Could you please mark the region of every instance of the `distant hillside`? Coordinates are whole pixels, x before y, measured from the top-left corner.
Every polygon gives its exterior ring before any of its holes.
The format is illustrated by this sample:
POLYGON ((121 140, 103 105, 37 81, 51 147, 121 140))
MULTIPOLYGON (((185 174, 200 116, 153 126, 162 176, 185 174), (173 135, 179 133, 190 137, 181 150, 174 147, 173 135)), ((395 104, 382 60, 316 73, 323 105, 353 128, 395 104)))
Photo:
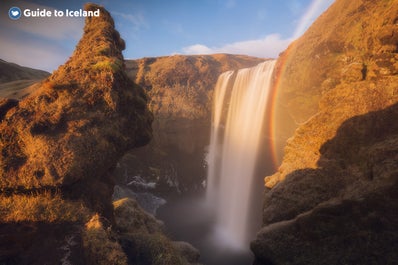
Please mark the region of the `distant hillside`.
POLYGON ((42 70, 40 70, 31 68, 18 65, 18 64, 7 62, 1 59, 0 60, 0 84, 13 81, 24 80, 34 80, 43 79, 49 76, 51 74, 47 72, 42 70))
POLYGON ((48 72, 18 65, 18 64, 7 62, 1 59, 0 60, 0 97, 9 98, 13 98, 20 99, 28 94, 38 86, 34 84, 50 75, 48 72))

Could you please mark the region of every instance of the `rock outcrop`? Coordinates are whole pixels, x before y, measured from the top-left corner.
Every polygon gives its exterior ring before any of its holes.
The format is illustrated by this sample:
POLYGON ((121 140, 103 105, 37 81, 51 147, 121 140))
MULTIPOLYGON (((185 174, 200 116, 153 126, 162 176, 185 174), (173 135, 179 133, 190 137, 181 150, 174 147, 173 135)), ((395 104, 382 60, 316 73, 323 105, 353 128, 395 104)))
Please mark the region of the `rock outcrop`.
POLYGON ((374 2, 366 1, 336 1, 329 10, 319 17, 301 38, 297 40, 282 53, 278 61, 276 72, 281 74, 280 83, 278 91, 275 124, 277 131, 277 135, 283 143, 291 136, 297 127, 319 111, 319 102, 324 95, 339 85, 354 83, 364 80, 370 81, 394 75, 398 72, 398 65, 396 61, 396 54, 398 37, 396 19, 396 1, 374 2))
POLYGON ((398 127, 395 121, 398 116, 398 2, 394 0, 378 2, 337 0, 310 28, 302 37, 290 46, 280 59, 279 69, 286 67, 281 86, 281 98, 285 100, 287 108, 297 121, 304 122, 287 142, 283 161, 277 173, 265 178, 266 190, 264 198, 263 227, 251 246, 256 258, 256 264, 394 264, 398 262, 398 256, 396 252, 398 236, 397 216, 398 164, 398 127), (281 62, 287 63, 282 67, 281 62))
POLYGON ((101 18, 89 18, 84 30, 84 34, 71 58, 43 83, 40 88, 27 98, 19 102, 18 106, 8 111, 0 125, 2 150, 1 154, 0 183, 1 189, 6 190, 43 188, 47 186, 56 187, 68 186, 88 178, 99 178, 116 164, 117 159, 128 149, 146 144, 150 140, 152 116, 146 107, 146 96, 144 91, 128 79, 123 69, 123 58, 121 52, 125 43, 114 29, 113 21, 104 9, 101 18))
MULTIPOLYGON (((27 97, 19 101, 8 99, 0 100, 0 213, 0 264, 128 264, 133 255, 155 250, 148 245, 149 249, 143 248, 132 254, 125 252, 126 235, 124 230, 134 228, 134 220, 151 219, 138 209, 131 218, 132 223, 120 224, 119 204, 112 206, 113 180, 113 172, 119 159, 129 149, 147 144, 151 138, 153 116, 147 107, 147 97, 145 91, 127 77, 122 54, 125 44, 115 29, 113 20, 108 12, 103 8, 94 4, 86 4, 85 10, 100 10, 100 17, 87 17, 83 35, 70 59, 49 77, 41 83, 39 88, 27 97)), ((172 249, 172 243, 158 230, 157 235, 162 238, 162 242, 156 242, 158 247, 164 243, 172 249)), ((129 236, 127 242, 134 240, 129 236)))
POLYGON ((263 59, 240 55, 217 54, 215 55, 198 55, 190 56, 180 55, 152 58, 147 58, 126 61, 126 70, 130 78, 145 89, 150 97, 149 106, 155 117, 153 125, 154 131, 154 137, 150 144, 140 149, 134 150, 120 162, 128 168, 121 168, 121 179, 126 179, 126 175, 133 176, 140 175, 158 183, 167 189, 170 185, 175 187, 182 192, 203 188, 201 184, 205 178, 206 172, 204 165, 205 148, 209 142, 209 137, 212 103, 212 96, 215 85, 220 74, 225 71, 251 67, 265 60, 263 59))
POLYGON ((162 233, 162 223, 157 220, 152 216, 148 215, 133 199, 125 198, 114 202, 116 222, 116 227, 119 231, 121 245, 126 253, 128 253, 128 264, 147 265, 145 264, 161 265, 165 264, 170 265, 176 264, 177 265, 200 265, 198 262, 200 254, 193 246, 186 242, 172 242, 162 233))

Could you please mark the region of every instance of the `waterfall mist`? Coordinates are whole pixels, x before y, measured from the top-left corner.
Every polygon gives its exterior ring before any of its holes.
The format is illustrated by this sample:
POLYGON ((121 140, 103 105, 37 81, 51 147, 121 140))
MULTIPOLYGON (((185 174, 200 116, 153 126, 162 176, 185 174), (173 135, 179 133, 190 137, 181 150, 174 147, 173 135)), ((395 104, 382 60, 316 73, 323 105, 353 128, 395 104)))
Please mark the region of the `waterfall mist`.
POLYGON ((234 78, 234 72, 227 72, 220 75, 214 93, 214 100, 210 144, 208 158, 208 175, 206 197, 207 204, 215 216, 215 228, 214 235, 217 240, 222 240, 227 247, 235 249, 247 249, 250 240, 248 234, 249 228, 250 202, 258 153, 261 142, 261 135, 267 106, 272 74, 276 61, 267 61, 254 67, 239 70, 234 78))

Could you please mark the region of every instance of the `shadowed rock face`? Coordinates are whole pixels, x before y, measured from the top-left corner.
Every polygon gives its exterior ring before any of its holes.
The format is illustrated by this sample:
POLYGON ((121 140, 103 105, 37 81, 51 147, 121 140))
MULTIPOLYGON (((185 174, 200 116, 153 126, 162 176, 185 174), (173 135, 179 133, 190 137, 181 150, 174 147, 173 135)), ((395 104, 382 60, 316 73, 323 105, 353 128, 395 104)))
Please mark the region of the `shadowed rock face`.
POLYGON ((314 24, 303 36, 289 47, 280 60, 288 60, 281 93, 286 101, 298 99, 298 95, 307 100, 296 106, 287 104, 291 111, 305 120, 311 115, 313 116, 300 126, 287 142, 282 163, 275 174, 265 178, 266 190, 264 197, 263 226, 251 246, 256 258, 256 264, 393 264, 398 262, 398 256, 396 252, 398 236, 397 216, 398 164, 398 127, 395 120, 398 115, 397 31, 398 6, 395 0, 378 2, 337 0, 314 24), (309 113, 299 112, 299 108, 306 108, 309 113))
POLYGON ((398 262, 398 255, 396 251, 398 239, 398 217, 396 213, 398 208, 398 125, 394 121, 398 115, 398 103, 379 111, 372 112, 346 120, 338 130, 335 136, 323 144, 320 150, 321 155, 316 168, 296 170, 286 176, 284 180, 265 193, 263 219, 264 226, 251 246, 257 258, 257 264, 393 264, 398 262))

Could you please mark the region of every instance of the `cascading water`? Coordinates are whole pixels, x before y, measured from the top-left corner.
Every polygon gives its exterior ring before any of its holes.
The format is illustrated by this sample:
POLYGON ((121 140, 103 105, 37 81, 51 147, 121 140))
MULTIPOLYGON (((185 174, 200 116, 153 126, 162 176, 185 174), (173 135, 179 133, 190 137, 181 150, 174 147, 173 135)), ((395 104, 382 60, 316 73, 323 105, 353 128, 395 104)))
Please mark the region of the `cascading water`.
POLYGON ((248 247, 248 220, 250 204, 251 191, 263 124, 274 65, 276 61, 267 61, 252 68, 238 70, 234 82, 233 79, 233 72, 227 72, 220 75, 215 90, 210 144, 208 158, 207 203, 212 207, 216 217, 216 229, 217 237, 221 237, 230 247, 238 249, 248 247), (233 82, 232 90, 230 83, 233 82))

